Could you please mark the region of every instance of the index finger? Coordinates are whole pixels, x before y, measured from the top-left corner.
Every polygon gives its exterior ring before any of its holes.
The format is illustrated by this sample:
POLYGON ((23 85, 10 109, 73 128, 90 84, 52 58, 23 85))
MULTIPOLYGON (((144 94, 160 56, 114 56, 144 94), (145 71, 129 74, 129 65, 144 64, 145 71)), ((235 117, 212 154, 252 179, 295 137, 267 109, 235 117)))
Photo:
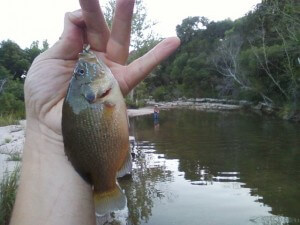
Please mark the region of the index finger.
POLYGON ((100 5, 98 0, 79 0, 82 10, 83 18, 85 22, 86 26, 86 36, 88 44, 90 44, 91 48, 98 51, 104 52, 106 51, 106 47, 110 34, 110 32, 105 20, 104 16, 101 10, 100 5))

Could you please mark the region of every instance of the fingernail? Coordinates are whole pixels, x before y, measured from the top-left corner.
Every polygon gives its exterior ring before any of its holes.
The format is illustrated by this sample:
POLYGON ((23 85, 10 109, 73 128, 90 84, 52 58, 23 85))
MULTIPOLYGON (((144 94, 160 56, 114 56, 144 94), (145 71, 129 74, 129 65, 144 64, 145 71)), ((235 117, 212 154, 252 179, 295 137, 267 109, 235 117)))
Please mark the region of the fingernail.
POLYGON ((82 16, 82 12, 79 8, 79 10, 74 11, 70 13, 71 15, 77 18, 81 18, 82 16))

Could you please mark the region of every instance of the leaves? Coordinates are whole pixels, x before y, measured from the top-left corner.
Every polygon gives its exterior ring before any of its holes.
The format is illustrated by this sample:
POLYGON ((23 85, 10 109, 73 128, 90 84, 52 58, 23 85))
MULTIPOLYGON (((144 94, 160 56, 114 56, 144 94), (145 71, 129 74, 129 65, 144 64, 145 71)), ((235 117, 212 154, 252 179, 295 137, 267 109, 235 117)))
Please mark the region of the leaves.
POLYGON ((21 76, 25 76, 31 64, 35 57, 48 48, 47 40, 43 42, 43 49, 39 48, 39 42, 35 41, 31 44, 30 48, 22 49, 15 43, 10 40, 0 42, 0 106, 0 115, 8 115, 12 114, 20 118, 24 118, 25 114, 24 101, 24 91, 23 84, 24 80, 21 76))

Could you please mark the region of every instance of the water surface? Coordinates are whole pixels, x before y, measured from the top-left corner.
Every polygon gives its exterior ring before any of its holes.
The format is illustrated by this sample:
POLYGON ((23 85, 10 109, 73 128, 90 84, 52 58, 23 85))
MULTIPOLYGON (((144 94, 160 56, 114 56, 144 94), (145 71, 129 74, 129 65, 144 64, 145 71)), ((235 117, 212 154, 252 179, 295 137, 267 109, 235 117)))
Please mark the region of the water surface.
POLYGON ((178 109, 161 112, 159 123, 154 123, 152 116, 137 117, 130 120, 130 132, 136 139, 138 156, 135 160, 134 170, 132 178, 120 180, 121 185, 125 190, 128 200, 128 210, 126 220, 128 224, 151 224, 155 225, 164 224, 180 225, 184 224, 195 225, 248 225, 261 224, 265 225, 290 224, 300 224, 300 125, 250 114, 230 113, 212 113, 178 109))

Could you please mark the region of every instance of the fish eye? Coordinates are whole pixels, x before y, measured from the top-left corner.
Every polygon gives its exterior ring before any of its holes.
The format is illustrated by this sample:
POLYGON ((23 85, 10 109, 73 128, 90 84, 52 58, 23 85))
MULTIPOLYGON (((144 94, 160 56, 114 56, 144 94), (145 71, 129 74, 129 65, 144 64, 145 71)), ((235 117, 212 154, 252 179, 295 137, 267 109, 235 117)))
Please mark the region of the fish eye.
POLYGON ((79 69, 78 72, 80 75, 84 75, 85 72, 84 69, 79 69))
POLYGON ((79 68, 81 67, 75 69, 75 78, 78 79, 83 78, 85 74, 85 72, 84 68, 79 68))

